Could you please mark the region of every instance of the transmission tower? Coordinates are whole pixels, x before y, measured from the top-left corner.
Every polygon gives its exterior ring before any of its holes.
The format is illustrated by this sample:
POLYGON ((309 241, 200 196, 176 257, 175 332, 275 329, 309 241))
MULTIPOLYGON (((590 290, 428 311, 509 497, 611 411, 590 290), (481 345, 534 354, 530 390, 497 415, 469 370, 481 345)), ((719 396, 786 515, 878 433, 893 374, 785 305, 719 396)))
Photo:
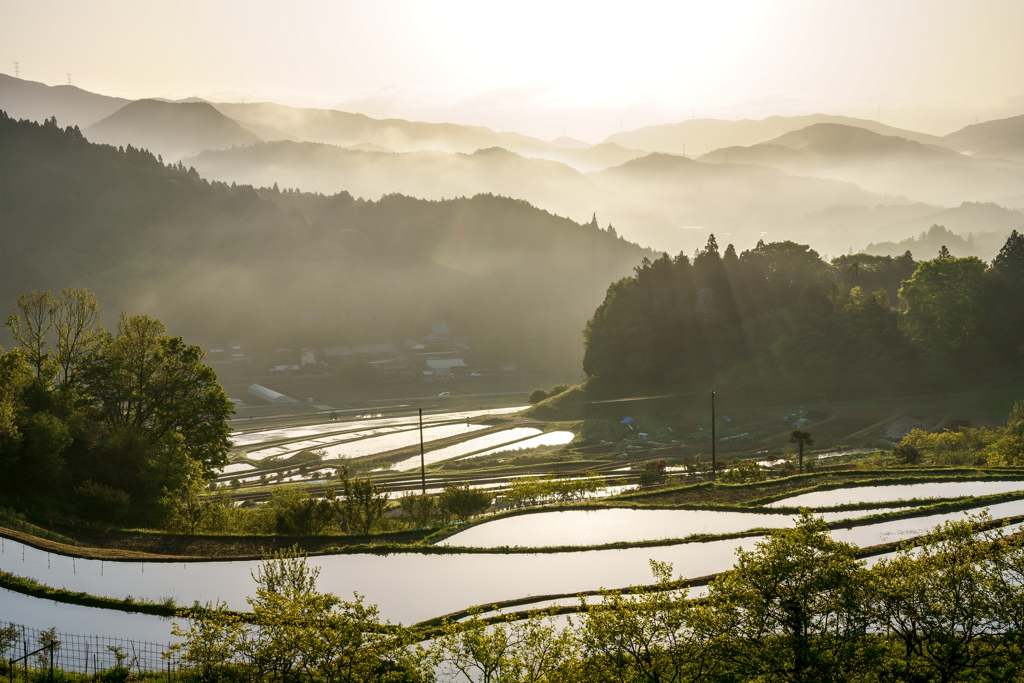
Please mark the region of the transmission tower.
POLYGON ((20 63, 17 61, 15 61, 14 64, 15 77, 20 77, 19 74, 19 69, 20 63))
POLYGON ((67 73, 67 85, 72 85, 72 75, 71 73, 67 73))

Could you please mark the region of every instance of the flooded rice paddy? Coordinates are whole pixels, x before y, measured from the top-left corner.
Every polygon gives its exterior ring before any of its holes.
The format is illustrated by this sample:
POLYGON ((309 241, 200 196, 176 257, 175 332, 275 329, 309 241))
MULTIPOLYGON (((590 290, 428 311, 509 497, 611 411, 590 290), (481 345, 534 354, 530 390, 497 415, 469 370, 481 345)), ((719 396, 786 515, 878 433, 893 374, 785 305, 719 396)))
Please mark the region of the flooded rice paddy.
MULTIPOLYGON (((516 547, 582 546, 669 539, 679 539, 698 534, 718 535, 743 532, 760 528, 768 529, 792 526, 794 517, 790 514, 701 510, 656 510, 605 509, 544 512, 517 515, 479 524, 446 539, 441 544, 451 546, 496 548, 501 547, 516 547)), ((852 512, 830 512, 819 515, 829 522, 889 512, 890 509, 852 512)))
POLYGON ((790 497, 769 504, 765 507, 806 507, 815 508, 849 504, 893 502, 903 500, 991 495, 1019 491, 1024 491, 1024 481, 958 481, 956 482, 938 482, 902 485, 866 486, 811 492, 790 497))
MULTIPOLYGON (((233 434, 231 438, 233 446, 253 451, 260 444, 284 440, 292 440, 306 437, 310 439, 341 431, 351 432, 368 431, 385 428, 418 427, 418 415, 414 414, 399 417, 365 416, 366 419, 347 421, 336 421, 292 427, 285 427, 233 434)), ((519 406, 515 407, 424 415, 424 425, 428 426, 439 421, 459 421, 506 414, 520 411, 530 406, 519 406)))
POLYGON ((503 446, 481 453, 475 455, 470 457, 478 457, 491 456, 500 453, 517 451, 546 446, 565 445, 572 441, 575 436, 574 432, 564 431, 553 431, 519 442, 503 446))
MULTIPOLYGON (((461 443, 428 452, 425 456, 425 461, 428 465, 488 449, 494 446, 519 441, 527 437, 539 434, 541 430, 534 428, 518 427, 471 439, 461 443)), ((398 471, 406 471, 420 467, 420 458, 418 455, 395 464, 394 469, 398 471)))

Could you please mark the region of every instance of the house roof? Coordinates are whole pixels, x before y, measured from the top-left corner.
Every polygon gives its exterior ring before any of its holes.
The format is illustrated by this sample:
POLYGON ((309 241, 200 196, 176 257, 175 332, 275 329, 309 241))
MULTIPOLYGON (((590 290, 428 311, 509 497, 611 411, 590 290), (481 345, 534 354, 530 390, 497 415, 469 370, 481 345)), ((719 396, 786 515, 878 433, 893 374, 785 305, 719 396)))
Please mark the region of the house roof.
POLYGON ((428 367, 439 369, 455 367, 468 367, 466 363, 461 359, 430 359, 426 361, 428 367))

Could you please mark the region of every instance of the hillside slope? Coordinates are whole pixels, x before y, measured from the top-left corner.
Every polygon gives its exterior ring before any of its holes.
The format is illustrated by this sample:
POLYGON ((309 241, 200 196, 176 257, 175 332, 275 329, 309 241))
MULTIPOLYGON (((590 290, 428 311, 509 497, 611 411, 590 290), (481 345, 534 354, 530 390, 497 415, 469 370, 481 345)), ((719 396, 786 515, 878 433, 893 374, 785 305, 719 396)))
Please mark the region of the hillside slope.
POLYGON ((112 114, 129 102, 129 100, 89 92, 74 86, 63 85, 53 86, 0 74, 0 108, 16 119, 22 118, 40 122, 54 115, 62 125, 78 126, 84 128, 112 114))
POLYGON ((1024 162, 1024 115, 972 125, 943 137, 943 144, 963 153, 978 157, 992 157, 1009 159, 1024 162))
POLYGON ((221 149, 237 145, 251 144, 260 138, 205 102, 169 102, 154 100, 140 100, 129 103, 113 114, 87 128, 83 132, 90 141, 121 146, 130 144, 138 148, 144 148, 173 160, 208 149, 221 149))
POLYGON ((522 201, 487 195, 434 202, 392 194, 375 202, 359 200, 344 192, 329 196, 256 190, 209 181, 181 165, 167 166, 145 151, 92 144, 74 129, 16 121, 0 114, 2 238, 0 253, 0 308, 10 312, 19 292, 81 285, 96 291, 105 309, 155 314, 192 341, 236 339, 254 348, 326 346, 422 336, 431 324, 443 319, 457 335, 473 338, 473 352, 484 358, 514 359, 531 371, 568 376, 578 371, 582 350, 580 331, 609 283, 625 275, 650 252, 597 227, 554 216, 522 201), (298 321, 307 312, 324 321, 318 328, 303 328, 298 321))

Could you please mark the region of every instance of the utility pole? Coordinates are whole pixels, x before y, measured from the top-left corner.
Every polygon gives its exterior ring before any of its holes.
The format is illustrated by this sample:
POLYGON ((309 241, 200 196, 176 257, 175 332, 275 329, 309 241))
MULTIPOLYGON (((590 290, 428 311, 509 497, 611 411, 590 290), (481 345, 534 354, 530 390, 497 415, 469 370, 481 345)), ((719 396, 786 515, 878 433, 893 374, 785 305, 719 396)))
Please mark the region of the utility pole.
POLYGON ((71 73, 67 73, 67 85, 72 85, 72 75, 71 73))
POLYGON ((711 436, 712 446, 711 450, 712 454, 712 471, 713 475, 716 474, 716 444, 715 421, 715 392, 713 389, 711 399, 711 436))
POLYGON ((19 74, 19 67, 20 63, 17 61, 15 61, 14 64, 15 78, 20 77, 19 74))
POLYGON ((423 432, 422 409, 421 407, 419 410, 419 428, 420 440, 421 462, 421 476, 422 494, 426 494, 425 479, 425 462, 424 445, 423 432))
POLYGON ((683 143, 683 155, 685 159, 686 157, 686 143, 683 143))

